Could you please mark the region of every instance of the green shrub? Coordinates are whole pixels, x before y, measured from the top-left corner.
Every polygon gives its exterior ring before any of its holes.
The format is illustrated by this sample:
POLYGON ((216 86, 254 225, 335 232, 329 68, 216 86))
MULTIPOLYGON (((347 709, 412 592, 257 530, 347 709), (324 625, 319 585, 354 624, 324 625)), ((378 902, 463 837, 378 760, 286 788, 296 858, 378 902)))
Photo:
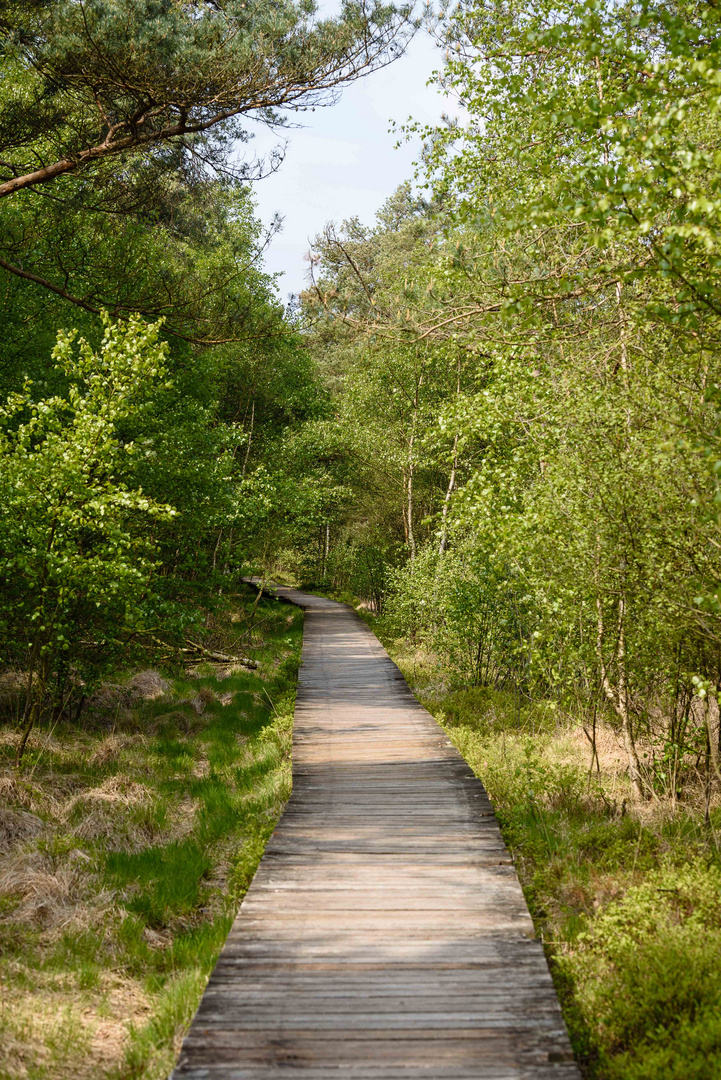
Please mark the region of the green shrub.
POLYGON ((667 866, 649 873, 641 885, 630 887, 621 899, 609 903, 578 937, 572 950, 555 961, 573 988, 576 1004, 589 1032, 598 1077, 607 1080, 680 1080, 692 1077, 711 1080, 718 1075, 718 1055, 721 1048, 721 871, 718 866, 696 861, 684 867, 667 866))

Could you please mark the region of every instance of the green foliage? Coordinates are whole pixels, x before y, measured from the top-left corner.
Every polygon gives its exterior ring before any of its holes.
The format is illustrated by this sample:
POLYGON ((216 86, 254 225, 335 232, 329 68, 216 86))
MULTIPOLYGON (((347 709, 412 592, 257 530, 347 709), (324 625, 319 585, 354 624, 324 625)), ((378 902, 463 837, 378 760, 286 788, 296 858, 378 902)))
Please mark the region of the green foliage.
POLYGON ((26 733, 39 716, 50 679, 65 680, 88 651, 97 651, 154 621, 153 594, 149 587, 154 564, 147 520, 171 516, 174 510, 147 497, 141 487, 127 483, 126 462, 138 447, 119 438, 119 428, 129 415, 141 411, 165 373, 166 347, 158 343, 156 330, 134 320, 124 327, 113 326, 106 317, 103 342, 97 354, 81 339, 77 358, 73 353, 73 334, 60 334, 52 359, 72 379, 67 396, 36 400, 29 385, 24 393, 11 395, 2 412, 1 470, 2 498, 6 509, 0 541, 3 606, 0 618, 6 644, 18 651, 5 657, 25 664, 28 686, 25 708, 26 733))
MULTIPOLYGON (((720 821, 717 807, 712 813, 711 831, 694 812, 668 817, 663 810, 641 819, 625 814, 619 801, 618 782, 605 768, 588 773, 582 768, 571 728, 560 722, 556 710, 542 703, 518 705, 511 693, 476 689, 438 695, 436 674, 425 666, 432 683, 420 695, 488 788, 505 839, 511 850, 537 930, 543 938, 575 1050, 585 1076, 606 1080, 640 1080, 651 1075, 660 1080, 679 1080, 687 1076, 714 1077, 719 1053, 719 950, 721 943, 718 902, 721 874, 714 835, 720 821)), ((416 670, 416 686, 425 680, 416 670)))
POLYGON ((648 874, 643 884, 631 887, 620 900, 611 902, 576 940, 574 951, 558 962, 562 973, 576 988, 576 1004, 591 1033, 593 1051, 598 1055, 597 1076, 633 1080, 650 1074, 670 1080, 692 1075, 710 1079, 715 1074, 721 1043, 721 1020, 719 1013, 721 931, 717 904, 721 882, 718 866, 695 862, 683 867, 666 867, 648 874))
POLYGON ((433 547, 424 548, 416 558, 394 573, 389 581, 388 620, 397 634, 425 644, 438 656, 446 670, 464 685, 501 688, 511 681, 521 686, 527 681, 524 671, 528 659, 530 635, 528 598, 508 570, 495 563, 475 546, 461 542, 442 554, 433 547))
POLYGON ((274 294, 272 280, 261 271, 261 250, 266 238, 255 218, 251 193, 215 179, 187 174, 182 155, 174 154, 164 161, 160 175, 147 177, 135 201, 121 208, 103 205, 110 177, 99 178, 95 204, 80 210, 70 192, 67 198, 0 200, 0 242, 4 250, 2 316, 8 327, 8 348, 3 364, 36 376, 38 336, 53 336, 56 326, 73 324, 96 337, 100 320, 94 316, 104 306, 117 318, 136 311, 150 318, 164 317, 167 335, 190 342, 239 341, 249 336, 263 338, 279 333, 282 314, 274 294), (30 265, 37 281, 19 280, 8 268, 19 262, 30 265), (57 293, 49 293, 47 285, 56 285, 57 293), (28 334, 29 318, 33 324, 33 335, 28 334), (75 302, 83 296, 84 309, 75 302))
MULTIPOLYGON (((333 100, 334 89, 402 52, 408 31, 408 13, 380 3, 369 7, 347 0, 336 19, 318 19, 313 3, 289 1, 269 7, 264 3, 227 0, 220 6, 207 0, 188 8, 166 0, 94 0, 79 7, 73 0, 5 3, 0 28, 4 77, 0 106, 0 138, 4 147, 0 199, 12 202, 0 225, 3 270, 58 294, 82 310, 98 313, 99 307, 168 316, 181 333, 224 341, 247 319, 247 246, 231 243, 239 231, 227 214, 220 245, 214 211, 246 176, 262 174, 265 168, 234 164, 236 147, 251 137, 240 118, 283 127, 285 110, 309 109, 333 100), (50 199, 32 198, 39 184, 53 187, 50 199), (57 236, 47 229, 49 219, 58 225, 57 236)), ((282 155, 277 149, 267 167, 277 168, 282 155)), ((230 198, 237 208, 248 200, 230 198)))
POLYGON ((406 289, 415 274, 422 274, 438 228, 429 206, 412 194, 410 184, 403 184, 380 210, 374 227, 366 228, 355 218, 343 223, 342 230, 330 226, 315 240, 315 289, 303 295, 304 310, 316 318, 307 340, 336 407, 338 423, 354 465, 352 501, 330 520, 329 550, 314 578, 324 579, 336 589, 350 588, 380 609, 387 586, 387 571, 403 560, 402 546, 411 558, 436 530, 435 516, 458 482, 447 475, 467 468, 457 460, 455 431, 439 431, 438 414, 471 383, 468 358, 455 348, 415 341, 409 306, 398 290, 400 279, 406 289))
MULTIPOLYGON (((151 326, 136 316, 121 322, 88 319, 79 350, 71 348, 79 332, 61 333, 50 364, 39 352, 41 339, 27 332, 37 309, 12 293, 7 316, 13 330, 4 382, 9 394, 2 416, 2 489, 8 511, 0 528, 4 605, 0 605, 0 651, 3 665, 28 674, 28 692, 20 711, 25 735, 45 710, 72 717, 107 668, 122 658, 186 647, 185 637, 197 621, 198 602, 209 604, 235 582, 246 561, 273 542, 269 523, 282 515, 287 533, 304 529, 302 499, 284 501, 303 481, 306 458, 293 465, 293 428, 322 418, 326 405, 312 362, 291 332, 277 340, 193 353, 188 346, 162 341, 162 322, 151 326), (276 461, 280 448, 286 459, 285 470, 276 461), (28 368, 36 377, 20 379, 28 368)), ((246 201, 227 199, 219 222, 211 218, 204 238, 225 260, 233 233, 233 261, 243 257, 257 232, 246 201)), ((280 320, 278 309, 267 304, 268 282, 253 273, 244 275, 245 320, 280 320)), ((194 273, 210 273, 207 261, 193 257, 194 273)), ((305 481, 306 502, 318 503, 315 486, 305 481)), ((342 499, 342 486, 331 480, 331 498, 342 499)), ((48 333, 52 310, 44 312, 41 324, 48 333)))
POLYGON ((389 540, 403 529, 409 566, 395 575, 386 611, 399 632, 422 637, 456 680, 514 685, 516 693, 549 700, 580 717, 610 716, 622 732, 634 797, 677 796, 691 779, 699 749, 712 774, 719 722, 707 723, 691 676, 713 689, 720 681, 717 394, 720 379, 716 285, 718 254, 718 12, 687 3, 516 2, 460 4, 444 12, 438 32, 448 50, 441 84, 463 102, 463 119, 427 130, 421 176, 434 198, 425 204, 405 189, 395 199, 396 216, 368 230, 351 221, 317 239, 317 283, 326 321, 335 316, 338 370, 332 380, 350 423, 371 415, 375 459, 396 481, 374 514, 389 540), (651 745, 646 760, 635 749, 639 738, 651 745))
MULTIPOLYGON (((621 3, 605 7, 594 2, 547 2, 529 5, 523 1, 511 4, 470 5, 454 12, 443 28, 454 47, 446 77, 465 101, 471 117, 466 130, 440 133, 434 149, 444 186, 461 189, 464 214, 493 214, 504 230, 553 228, 581 258, 565 270, 568 289, 592 279, 612 285, 614 277, 643 285, 634 298, 638 310, 690 332, 703 326, 706 315, 717 313, 713 276, 718 240, 716 175, 718 168, 718 11, 691 3, 621 3), (445 159, 443 149, 460 133, 465 151, 445 159), (491 205, 487 194, 506 188, 500 206, 491 205), (574 229, 581 243, 570 238, 574 229)), ((536 257, 545 254, 542 233, 532 249, 536 257)))
POLYGON ((361 523, 353 523, 355 527, 347 525, 335 539, 322 568, 321 583, 325 588, 330 587, 344 599, 361 597, 372 605, 376 612, 382 612, 386 600, 389 581, 402 556, 399 543, 388 539, 380 529, 371 529, 361 523))

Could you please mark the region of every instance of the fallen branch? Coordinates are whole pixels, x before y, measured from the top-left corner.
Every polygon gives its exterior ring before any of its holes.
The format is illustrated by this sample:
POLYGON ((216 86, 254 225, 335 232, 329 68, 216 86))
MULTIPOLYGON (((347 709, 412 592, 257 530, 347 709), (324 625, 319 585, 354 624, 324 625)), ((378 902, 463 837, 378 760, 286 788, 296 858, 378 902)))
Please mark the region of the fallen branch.
POLYGON ((180 653, 190 658, 196 656, 204 660, 211 662, 226 664, 239 664, 253 669, 258 667, 258 663, 254 659, 207 649, 201 644, 186 638, 186 647, 173 646, 153 636, 154 643, 170 650, 175 653, 180 653))
POLYGON ((180 652, 186 654, 191 654, 196 653, 209 660, 221 663, 239 663, 254 668, 258 666, 257 662, 249 658, 234 655, 206 649, 205 647, 186 638, 187 643, 191 648, 180 648, 180 652))

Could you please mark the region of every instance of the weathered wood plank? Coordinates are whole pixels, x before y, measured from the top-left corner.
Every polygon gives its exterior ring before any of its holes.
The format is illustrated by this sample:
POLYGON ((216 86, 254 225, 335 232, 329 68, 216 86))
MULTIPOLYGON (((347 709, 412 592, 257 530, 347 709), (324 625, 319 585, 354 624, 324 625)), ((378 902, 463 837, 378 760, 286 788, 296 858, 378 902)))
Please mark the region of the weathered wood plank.
POLYGON ((290 1073, 305 1080, 578 1080, 555 992, 512 864, 483 787, 429 714, 423 710, 379 642, 349 608, 333 602, 280 590, 307 610, 293 743, 294 790, 232 929, 182 1050, 175 1080, 279 1080, 290 1073))
MULTIPOLYGON (((469 1066, 440 1066, 425 1074, 428 1080, 577 1080, 578 1072, 573 1063, 556 1063, 548 1065, 519 1067, 480 1062, 469 1066)), ((285 1065, 264 1064, 259 1067, 222 1062, 190 1067, 183 1075, 190 1080, 288 1080, 290 1069, 285 1065)), ((367 1075, 365 1063, 357 1068, 350 1064, 340 1075, 337 1065, 304 1067, 301 1075, 304 1080, 337 1080, 339 1075, 353 1079, 367 1075)), ((373 1080, 406 1080, 422 1074, 410 1071, 403 1066, 381 1065, 373 1069, 373 1080)))

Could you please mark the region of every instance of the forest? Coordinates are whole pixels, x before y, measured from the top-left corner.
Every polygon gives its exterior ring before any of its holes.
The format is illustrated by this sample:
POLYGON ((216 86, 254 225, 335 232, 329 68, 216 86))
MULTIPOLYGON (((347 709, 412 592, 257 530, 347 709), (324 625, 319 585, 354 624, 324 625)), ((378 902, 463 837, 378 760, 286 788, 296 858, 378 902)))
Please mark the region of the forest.
POLYGON ((0 503, 0 1077, 15 1080, 166 1078, 228 928, 290 790, 290 735, 303 620, 244 579, 293 584, 353 604, 486 786, 549 960, 578 1063, 588 1080, 714 1080, 721 1068, 721 9, 705 0, 466 0, 433 11, 345 0, 334 17, 320 18, 311 0, 6 0, 0 4, 0 326, 0 503), (442 45, 434 78, 458 111, 428 127, 410 122, 397 135, 423 140, 416 172, 379 209, 375 222, 330 222, 313 242, 306 289, 286 309, 262 260, 272 234, 259 223, 251 182, 292 163, 253 155, 250 121, 282 133, 289 118, 332 103, 340 88, 400 56, 412 36, 426 32, 442 45))

